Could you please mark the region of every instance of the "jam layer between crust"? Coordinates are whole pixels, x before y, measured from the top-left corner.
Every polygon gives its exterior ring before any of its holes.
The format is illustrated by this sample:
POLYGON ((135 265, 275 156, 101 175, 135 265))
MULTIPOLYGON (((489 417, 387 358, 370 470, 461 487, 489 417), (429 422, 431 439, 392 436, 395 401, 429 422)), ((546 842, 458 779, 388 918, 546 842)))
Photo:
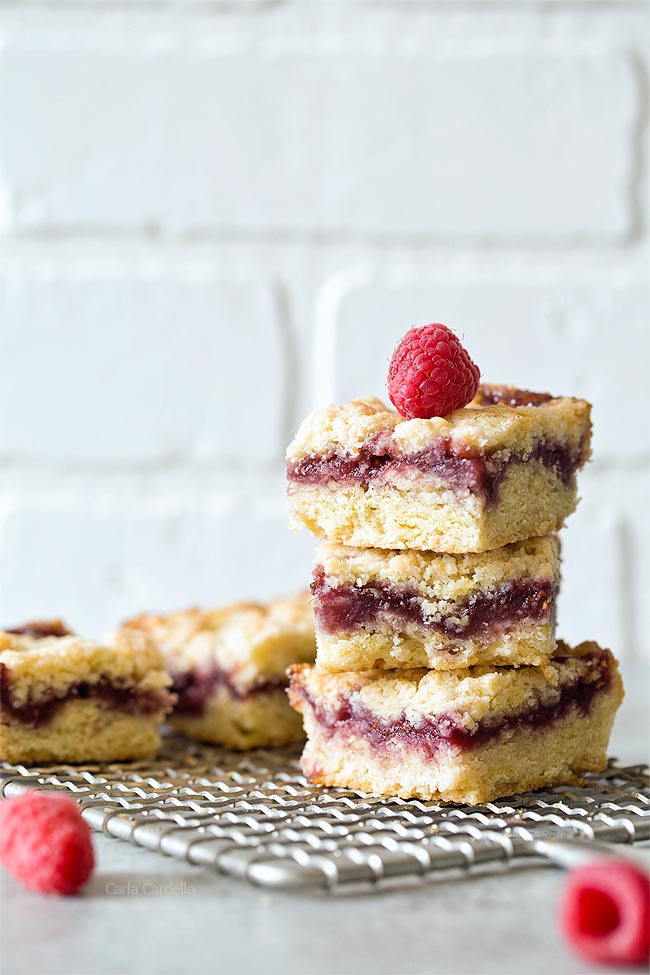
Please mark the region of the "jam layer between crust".
POLYGON ((177 703, 174 708, 174 714, 201 715, 212 697, 222 691, 235 700, 244 700, 257 695, 283 690, 287 687, 288 681, 284 675, 266 679, 242 689, 236 686, 228 672, 215 668, 209 671, 189 671, 172 673, 172 688, 177 697, 177 703))
POLYGON ((391 433, 382 431, 370 437, 356 454, 345 453, 311 454, 287 463, 287 476, 290 490, 301 484, 318 485, 333 483, 343 485, 367 485, 371 482, 397 474, 415 472, 438 480, 457 493, 469 493, 482 497, 487 505, 497 501, 500 486, 511 466, 518 464, 535 462, 554 471, 565 487, 570 486, 574 473, 586 460, 586 443, 574 450, 565 444, 549 441, 540 441, 526 457, 514 454, 507 457, 491 456, 484 452, 450 438, 437 438, 419 452, 407 454, 401 452, 391 433))
POLYGON ((13 699, 10 673, 5 664, 0 663, 0 708, 3 720, 33 727, 40 727, 47 724, 65 704, 75 701, 88 700, 101 704, 105 708, 134 715, 148 716, 168 709, 173 701, 173 696, 166 690, 140 690, 136 686, 119 684, 104 677, 94 683, 85 681, 70 685, 62 695, 51 694, 42 696, 38 700, 16 706, 13 699))
POLYGON ((368 582, 363 587, 331 585, 322 565, 314 569, 314 580, 310 588, 315 598, 314 611, 320 628, 326 632, 335 633, 373 625, 387 615, 402 622, 415 624, 425 629, 455 637, 488 636, 497 629, 504 630, 523 621, 546 622, 554 618, 556 590, 551 579, 514 579, 501 584, 496 590, 475 592, 468 600, 455 604, 452 612, 445 617, 431 617, 424 608, 421 595, 415 590, 378 581, 368 582))
POLYGON ((587 716, 597 696, 607 691, 611 683, 611 671, 608 654, 603 653, 598 659, 592 658, 598 666, 597 674, 592 670, 586 675, 560 685, 557 695, 514 712, 497 714, 481 721, 471 730, 464 725, 457 713, 453 712, 421 717, 416 724, 403 712, 397 719, 386 721, 352 696, 340 696, 334 708, 322 706, 301 684, 295 689, 316 718, 320 731, 326 738, 337 737, 346 740, 363 739, 377 750, 409 748, 419 750, 428 759, 433 759, 441 748, 466 750, 486 745, 509 732, 517 733, 526 730, 542 730, 572 713, 587 716))
POLYGON ((555 397, 550 393, 525 390, 516 387, 501 385, 481 385, 472 403, 483 406, 498 405, 505 405, 515 408, 525 406, 533 406, 538 407, 553 401, 555 397))
POLYGON ((14 635, 22 635, 37 638, 58 637, 62 637, 74 635, 72 631, 60 620, 41 620, 29 622, 16 627, 7 628, 3 631, 14 635))

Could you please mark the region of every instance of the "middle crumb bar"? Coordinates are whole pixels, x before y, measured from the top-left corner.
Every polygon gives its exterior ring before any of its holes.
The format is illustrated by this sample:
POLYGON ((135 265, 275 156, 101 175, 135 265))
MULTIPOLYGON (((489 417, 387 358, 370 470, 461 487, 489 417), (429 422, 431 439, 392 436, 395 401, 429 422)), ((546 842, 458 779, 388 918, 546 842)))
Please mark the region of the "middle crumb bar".
POLYGON ((312 589, 316 626, 318 668, 332 672, 424 667, 437 670, 456 670, 479 664, 498 666, 544 665, 555 651, 556 600, 560 578, 560 546, 556 535, 515 543, 481 554, 446 555, 429 552, 362 549, 327 542, 317 552, 312 589))

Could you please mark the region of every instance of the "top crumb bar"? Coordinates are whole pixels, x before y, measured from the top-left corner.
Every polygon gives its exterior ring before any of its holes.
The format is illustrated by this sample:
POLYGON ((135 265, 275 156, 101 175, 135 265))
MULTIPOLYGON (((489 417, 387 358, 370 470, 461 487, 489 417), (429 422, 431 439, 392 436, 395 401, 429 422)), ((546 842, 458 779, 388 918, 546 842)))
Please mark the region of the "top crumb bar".
POLYGON ((590 406, 586 401, 502 386, 482 385, 472 403, 446 417, 407 420, 373 397, 330 407, 307 416, 287 452, 287 472, 292 528, 306 526, 319 537, 357 547, 424 550, 453 553, 482 552, 513 542, 557 531, 577 504, 576 473, 590 457, 590 406))

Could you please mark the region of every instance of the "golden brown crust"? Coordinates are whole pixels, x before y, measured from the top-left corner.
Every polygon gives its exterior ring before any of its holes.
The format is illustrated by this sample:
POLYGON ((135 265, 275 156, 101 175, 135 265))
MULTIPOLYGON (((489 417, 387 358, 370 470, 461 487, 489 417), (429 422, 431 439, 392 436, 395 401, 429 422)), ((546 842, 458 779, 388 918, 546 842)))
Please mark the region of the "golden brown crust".
POLYGON ((0 669, 3 675, 3 692, 9 696, 0 721, 0 758, 8 762, 53 762, 112 761, 153 756, 159 745, 159 726, 171 708, 173 698, 168 692, 171 681, 158 650, 143 634, 101 643, 71 635, 44 635, 46 626, 19 628, 25 632, 0 631, 0 669), (125 696, 126 707, 93 698, 92 688, 107 682, 125 696), (55 699, 61 699, 56 708, 42 724, 21 718, 19 709, 26 708, 28 715, 38 714, 55 699), (79 696, 78 690, 83 685, 88 696, 79 696))
POLYGON ((390 433, 395 444, 404 454, 413 453, 423 449, 433 441, 442 438, 492 454, 503 451, 527 456, 540 439, 554 440, 577 450, 582 446, 586 459, 591 428, 590 404, 583 400, 565 397, 546 398, 546 394, 539 394, 507 387, 484 387, 482 395, 498 398, 498 389, 534 401, 536 397, 543 400, 537 405, 507 405, 501 400, 485 404, 480 398, 445 417, 434 417, 430 419, 405 419, 376 398, 360 399, 343 405, 333 404, 308 416, 303 422, 287 451, 287 459, 292 462, 309 455, 325 455, 338 452, 355 455, 369 438, 379 433, 390 433))
POLYGON ((55 637, 41 637, 0 631, 0 662, 5 668, 10 681, 12 702, 17 707, 52 695, 63 696, 67 688, 82 682, 92 684, 104 679, 142 691, 163 690, 171 684, 165 670, 161 655, 151 641, 142 634, 129 639, 120 636, 104 643, 75 636, 55 637))
POLYGON ((335 673, 322 671, 308 665, 290 668, 290 697, 293 707, 303 709, 301 689, 307 690, 310 695, 326 705, 334 705, 341 695, 354 694, 356 700, 382 719, 389 720, 405 712, 414 717, 455 712, 469 729, 479 721, 498 714, 516 712, 532 700, 552 699, 559 685, 576 679, 597 680, 602 674, 604 654, 610 673, 618 677, 618 665, 611 653, 592 642, 586 642, 573 649, 559 641, 556 655, 542 667, 525 666, 521 668, 478 666, 459 671, 406 670, 335 673))
POLYGON ((0 721, 0 760, 16 763, 64 762, 69 763, 115 761, 154 757, 160 744, 159 724, 164 720, 164 711, 145 715, 138 715, 105 708, 97 701, 76 699, 65 703, 44 727, 35 727, 17 722, 0 721))
POLYGON ((239 750, 261 747, 277 747, 305 739, 300 715, 290 707, 285 689, 278 689, 255 694, 241 699, 234 698, 226 691, 218 692, 210 698, 203 713, 197 715, 187 714, 175 714, 168 720, 172 728, 195 739, 239 750))
POLYGON ((452 553, 485 552, 515 541, 558 531, 577 504, 576 471, 590 458, 590 405, 583 400, 537 394, 503 387, 483 387, 482 396, 495 400, 485 405, 477 401, 445 417, 406 420, 376 399, 358 400, 312 413, 303 422, 287 452, 291 528, 306 527, 320 538, 362 548, 413 549, 452 553), (476 481, 455 481, 454 458, 473 461, 480 466, 476 481), (428 468, 429 452, 434 459, 440 451, 452 458, 447 479, 447 462, 428 468), (373 469, 373 475, 366 481, 351 476, 359 456, 362 470, 373 469), (500 396, 536 401, 538 405, 505 405, 500 396), (338 476, 337 464, 343 464, 348 473, 338 476), (562 458, 560 467, 551 459, 562 458))
POLYGON ((413 549, 397 550, 370 548, 360 548, 328 542, 321 544, 316 553, 315 564, 322 567, 330 585, 344 585, 363 586, 375 581, 408 588, 429 599, 450 602, 463 600, 476 591, 498 586, 505 581, 517 579, 547 579, 558 585, 559 574, 560 543, 557 535, 552 534, 539 538, 532 538, 506 545, 486 553, 447 554, 413 549))
POLYGON ((305 592, 292 597, 277 599, 267 604, 242 602, 211 610, 191 609, 166 615, 144 614, 127 621, 120 632, 126 636, 131 633, 143 632, 155 643, 165 658, 168 668, 174 673, 217 668, 228 673, 236 686, 242 691, 263 679, 283 675, 289 665, 298 661, 315 659, 314 621, 309 594, 305 592))
POLYGON ((238 621, 260 632, 270 627, 277 626, 301 629, 309 618, 310 597, 308 592, 303 592, 295 596, 278 598, 267 603, 251 601, 241 601, 222 607, 207 610, 197 607, 165 614, 155 614, 143 613, 124 622, 123 630, 137 630, 159 637, 164 630, 170 635, 176 630, 185 632, 218 631, 224 626, 238 621))

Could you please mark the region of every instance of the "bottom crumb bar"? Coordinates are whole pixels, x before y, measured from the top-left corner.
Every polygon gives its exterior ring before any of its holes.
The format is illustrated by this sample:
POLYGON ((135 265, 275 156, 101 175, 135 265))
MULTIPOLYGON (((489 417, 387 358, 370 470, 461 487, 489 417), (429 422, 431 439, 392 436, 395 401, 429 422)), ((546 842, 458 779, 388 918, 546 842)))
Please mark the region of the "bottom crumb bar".
POLYGON ((313 615, 307 593, 298 596, 276 600, 268 604, 243 603, 208 611, 193 609, 163 616, 143 615, 127 622, 122 630, 124 634, 141 631, 151 638, 162 653, 172 677, 177 701, 168 723, 176 730, 200 740, 236 749, 278 746, 305 739, 300 716, 288 705, 286 669, 291 665, 314 660, 316 650, 313 615))
POLYGON ((326 673, 305 665, 291 668, 290 701, 303 717, 308 740, 301 760, 304 773, 314 783, 391 796, 476 804, 542 787, 575 782, 581 773, 604 770, 613 720, 624 694, 616 661, 610 652, 590 642, 572 649, 559 643, 556 656, 544 667, 496 668, 477 667, 455 672, 417 670, 393 672, 326 673))
POLYGON ((143 637, 106 644, 80 638, 67 632, 58 620, 50 624, 39 622, 11 631, 0 630, 0 760, 16 763, 121 761, 155 756, 160 744, 159 728, 171 706, 173 698, 169 691, 170 680, 164 669, 161 657, 153 645, 143 637))

